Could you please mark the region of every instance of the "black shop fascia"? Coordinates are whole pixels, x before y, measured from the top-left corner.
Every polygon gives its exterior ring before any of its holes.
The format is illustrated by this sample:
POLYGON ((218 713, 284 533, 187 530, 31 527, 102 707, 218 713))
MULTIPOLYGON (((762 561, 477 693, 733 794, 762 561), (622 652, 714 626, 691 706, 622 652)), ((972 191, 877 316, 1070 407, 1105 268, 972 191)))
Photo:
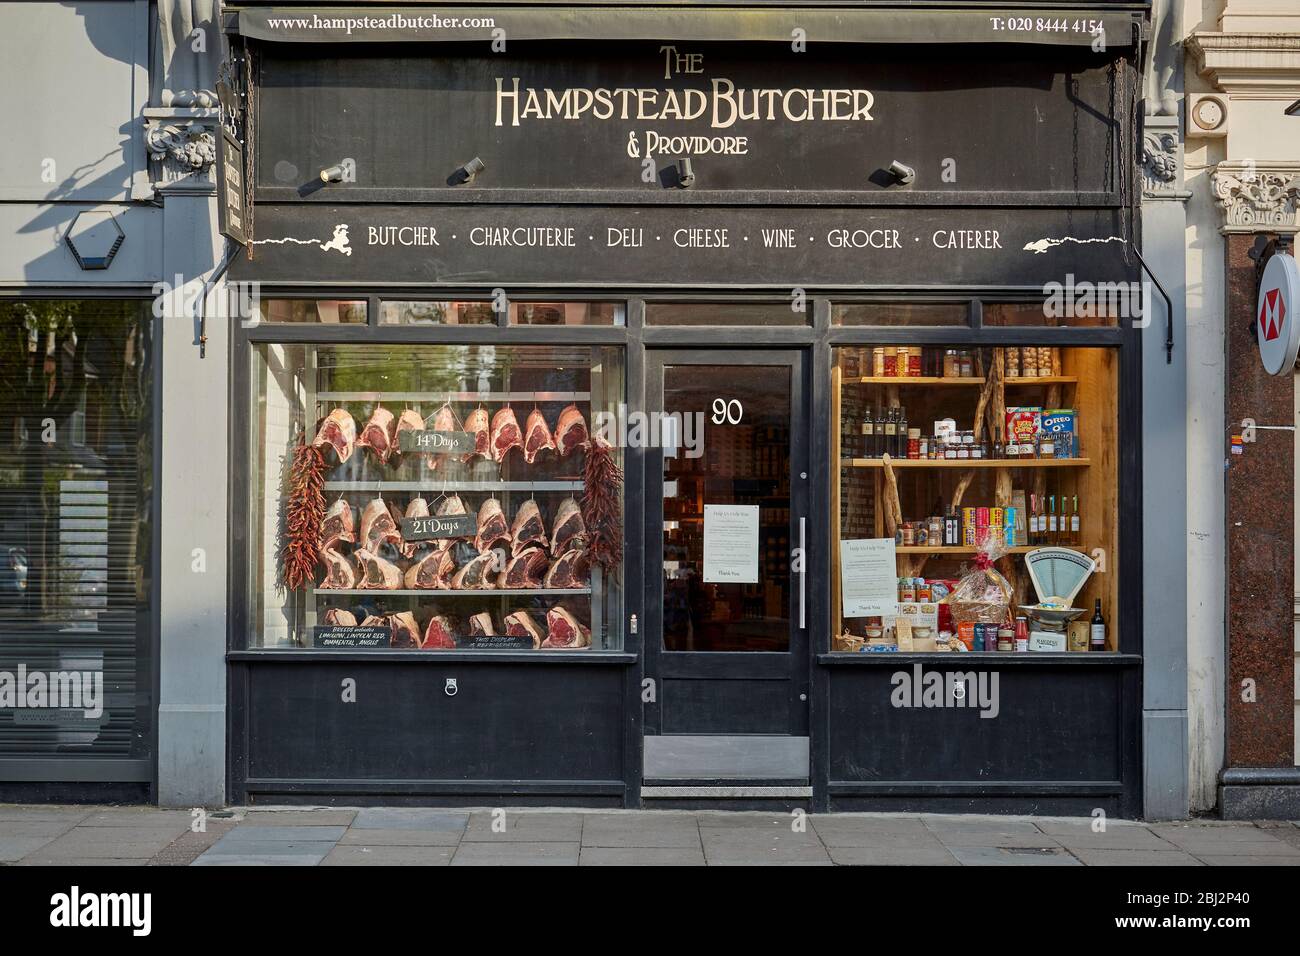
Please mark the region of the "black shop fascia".
MULTIPOLYGON (((558 7, 237 7, 227 11, 227 34, 244 100, 248 236, 229 269, 232 281, 257 283, 262 309, 233 336, 233 395, 251 455, 232 456, 231 692, 231 793, 245 800, 609 806, 712 805, 1139 812, 1140 594, 1137 500, 1117 490, 1141 474, 1134 442, 1140 342, 1128 316, 1055 321, 1042 306, 1051 283, 1136 281, 1134 180, 1144 5, 1118 3, 990 16, 968 4, 939 9, 558 7), (894 629, 845 598, 863 585, 845 542, 892 543, 895 578, 955 583, 976 551, 900 537, 953 496, 965 470, 920 458, 885 469, 861 439, 864 417, 889 408, 930 433, 945 418, 994 446, 992 405, 1076 412, 1081 447, 1060 461, 970 466, 965 506, 1082 502, 1078 552, 1107 556, 1077 598, 1102 601, 1112 645, 1094 653, 884 647, 894 629), (963 707, 894 707, 892 678, 916 666, 999 690, 995 720, 963 707), (289 574, 283 531, 303 509, 302 448, 320 452, 315 566, 289 574), (439 458, 400 432, 448 432, 439 458), (419 533, 424 514, 455 520, 433 537, 419 533), (355 702, 322 690, 356 678, 355 702), (892 377, 874 364, 888 349, 892 377)), ((1012 603, 1036 600, 1013 527, 1002 556, 1012 603)))

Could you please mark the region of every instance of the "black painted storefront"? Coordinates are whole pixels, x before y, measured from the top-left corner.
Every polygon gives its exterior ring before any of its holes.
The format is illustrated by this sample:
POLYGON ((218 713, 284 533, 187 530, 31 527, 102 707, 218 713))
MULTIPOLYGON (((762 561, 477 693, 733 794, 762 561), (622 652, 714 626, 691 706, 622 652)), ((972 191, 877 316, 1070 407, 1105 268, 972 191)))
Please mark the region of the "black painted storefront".
MULTIPOLYGON (((319 42, 268 33, 261 8, 236 11, 229 24, 236 47, 251 50, 255 83, 254 256, 238 255, 230 277, 261 282, 261 295, 366 299, 368 325, 260 324, 232 336, 232 421, 250 422, 249 355, 258 343, 453 343, 613 345, 626 350, 628 411, 653 410, 655 371, 669 353, 740 361, 782 353, 801 369, 797 403, 807 478, 797 501, 807 528, 806 622, 791 650, 795 678, 780 685, 790 730, 809 739, 807 779, 745 780, 756 798, 642 797, 644 736, 668 732, 658 703, 643 701, 645 680, 670 681, 653 625, 660 545, 646 499, 659 493, 660 460, 640 448, 626 449, 626 611, 641 627, 624 629, 623 650, 543 653, 265 650, 248 648, 249 476, 240 459, 249 435, 231 435, 230 789, 235 801, 448 804, 802 806, 824 809, 1140 814, 1141 578, 1130 575, 1120 590, 1121 653, 1102 655, 850 655, 830 652, 830 496, 831 365, 835 346, 885 344, 1101 346, 1117 350, 1121 564, 1140 567, 1140 329, 1129 327, 986 327, 984 302, 1040 301, 1044 284, 1072 274, 1099 282, 1140 278, 1126 239, 1139 234, 1135 199, 1137 79, 1142 3, 1040 8, 1021 3, 1030 18, 1092 10, 1124 21, 1103 53, 1057 35, 997 42, 983 33, 965 42, 826 43, 811 62, 784 41, 696 43, 675 37, 682 12, 664 13, 664 40, 703 57, 703 74, 664 79, 665 61, 653 33, 609 43, 509 39, 506 53, 487 53, 488 39, 431 44, 366 33, 319 42), (694 156, 695 187, 671 189, 673 155, 655 156, 653 182, 641 180, 647 128, 711 135, 708 122, 566 119, 494 123, 496 76, 543 88, 699 86, 724 76, 736 85, 871 90, 870 121, 751 122, 746 155, 694 156), (385 299, 492 299, 507 301, 624 301, 626 326, 555 327, 497 326, 379 325, 385 299), (974 710, 891 708, 890 675, 918 663, 931 670, 998 670, 1002 684, 1002 718, 982 721, 974 710), (658 303, 789 306, 800 292, 807 300, 804 324, 727 327, 655 325, 645 316, 658 303), (945 328, 833 326, 833 304, 961 302, 970 323, 945 328), (474 228, 572 228, 573 244, 538 249, 473 244, 474 228), (731 247, 676 245, 680 229, 726 231, 731 247), (356 181, 320 185, 314 173, 346 157, 356 160, 356 181), (892 184, 883 171, 894 158, 918 167, 915 185, 892 184), (348 709, 337 707, 339 683, 352 677, 369 689, 348 709), (794 229, 794 248, 759 247, 762 229, 794 229), (445 184, 474 155, 487 169, 470 185, 445 184), (340 224, 348 224, 349 255, 319 251, 340 224), (401 245, 417 229, 436 230, 438 245, 401 245), (610 246, 633 229, 643 246, 610 246), (956 180, 943 177, 947 158, 956 158, 956 180)), ((770 731, 771 693, 721 695, 743 711, 736 724, 770 731)), ((696 679, 761 679, 760 664, 718 662, 696 679)), ((922 38, 928 14, 907 8, 922 38)))

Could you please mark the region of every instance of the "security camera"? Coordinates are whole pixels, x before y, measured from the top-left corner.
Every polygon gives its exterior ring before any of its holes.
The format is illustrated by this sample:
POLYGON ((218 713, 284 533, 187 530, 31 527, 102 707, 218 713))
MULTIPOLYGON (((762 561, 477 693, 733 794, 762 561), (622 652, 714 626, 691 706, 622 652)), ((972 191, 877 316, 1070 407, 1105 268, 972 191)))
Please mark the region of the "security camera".
POLYGON ((479 157, 475 157, 454 171, 452 175, 448 177, 447 184, 451 186, 459 186, 468 184, 473 182, 478 174, 486 170, 486 165, 479 157))
POLYGON ((684 158, 677 161, 678 182, 679 188, 689 188, 694 185, 695 179, 691 159, 684 158))
POLYGON ((899 183, 905 185, 910 184, 916 179, 916 173, 915 169, 897 160, 893 160, 887 169, 899 183))
POLYGON ((342 182, 344 177, 344 168, 340 163, 321 170, 319 174, 319 178, 323 183, 342 182))

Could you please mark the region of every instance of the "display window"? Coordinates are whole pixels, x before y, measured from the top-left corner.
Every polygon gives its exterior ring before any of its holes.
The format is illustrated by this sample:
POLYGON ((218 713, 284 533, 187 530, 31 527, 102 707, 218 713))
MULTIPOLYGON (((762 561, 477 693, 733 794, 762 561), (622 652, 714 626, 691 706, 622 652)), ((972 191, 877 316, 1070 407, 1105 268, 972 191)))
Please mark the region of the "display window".
POLYGON ((1118 350, 1108 347, 925 345, 836 346, 832 365, 832 453, 838 465, 832 488, 833 650, 852 652, 1097 652, 1118 650, 1118 350))
POLYGON ((252 514, 250 647, 435 651, 509 651, 616 650, 622 647, 623 450, 602 440, 601 427, 625 400, 624 351, 618 347, 531 345, 262 344, 252 347, 252 514))

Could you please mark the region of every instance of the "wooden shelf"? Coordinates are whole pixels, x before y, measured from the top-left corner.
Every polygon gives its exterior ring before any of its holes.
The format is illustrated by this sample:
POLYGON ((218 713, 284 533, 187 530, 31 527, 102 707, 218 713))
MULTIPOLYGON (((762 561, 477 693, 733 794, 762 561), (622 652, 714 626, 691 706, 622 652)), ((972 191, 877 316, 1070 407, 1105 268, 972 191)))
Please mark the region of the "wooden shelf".
POLYGON ((347 596, 369 596, 373 597, 396 596, 425 596, 433 598, 452 597, 548 596, 565 595, 591 595, 591 588, 581 588, 494 589, 438 589, 434 588, 416 589, 348 589, 316 588, 312 589, 316 597, 347 596))
MULTIPOLYGON (((966 546, 899 546, 896 547, 896 554, 960 555, 975 555, 979 549, 966 546)), ((1025 554, 1046 545, 1034 545, 1032 546, 1018 546, 1003 548, 1002 553, 1007 554, 1025 554)))
MULTIPOLYGON (((846 383, 890 385, 961 386, 983 387, 985 380, 982 376, 956 377, 868 377, 851 377, 843 379, 846 383)), ((1004 384, 1008 386, 1070 384, 1077 384, 1077 376, 1043 376, 1041 377, 1016 377, 1004 379, 1004 384)))
MULTIPOLYGON (((933 459, 891 459, 891 467, 896 468, 928 468, 961 470, 970 469, 983 469, 1050 468, 1089 467, 1091 463, 1090 459, 1084 458, 1066 459, 1062 458, 1042 459, 972 459, 963 460, 933 459)), ((883 459, 867 458, 841 459, 841 466, 846 467, 882 469, 884 465, 883 459)))
POLYGON ((436 403, 453 402, 461 403, 484 402, 529 403, 590 402, 590 392, 580 391, 564 392, 542 391, 485 391, 481 392, 459 391, 348 391, 321 391, 315 395, 317 402, 376 402, 394 404, 406 402, 436 403))
POLYGON ((412 491, 433 493, 469 491, 480 492, 517 491, 581 491, 585 488, 582 480, 490 481, 442 481, 435 472, 430 472, 430 478, 422 481, 396 481, 392 480, 370 481, 325 481, 322 487, 324 492, 371 492, 412 491))

